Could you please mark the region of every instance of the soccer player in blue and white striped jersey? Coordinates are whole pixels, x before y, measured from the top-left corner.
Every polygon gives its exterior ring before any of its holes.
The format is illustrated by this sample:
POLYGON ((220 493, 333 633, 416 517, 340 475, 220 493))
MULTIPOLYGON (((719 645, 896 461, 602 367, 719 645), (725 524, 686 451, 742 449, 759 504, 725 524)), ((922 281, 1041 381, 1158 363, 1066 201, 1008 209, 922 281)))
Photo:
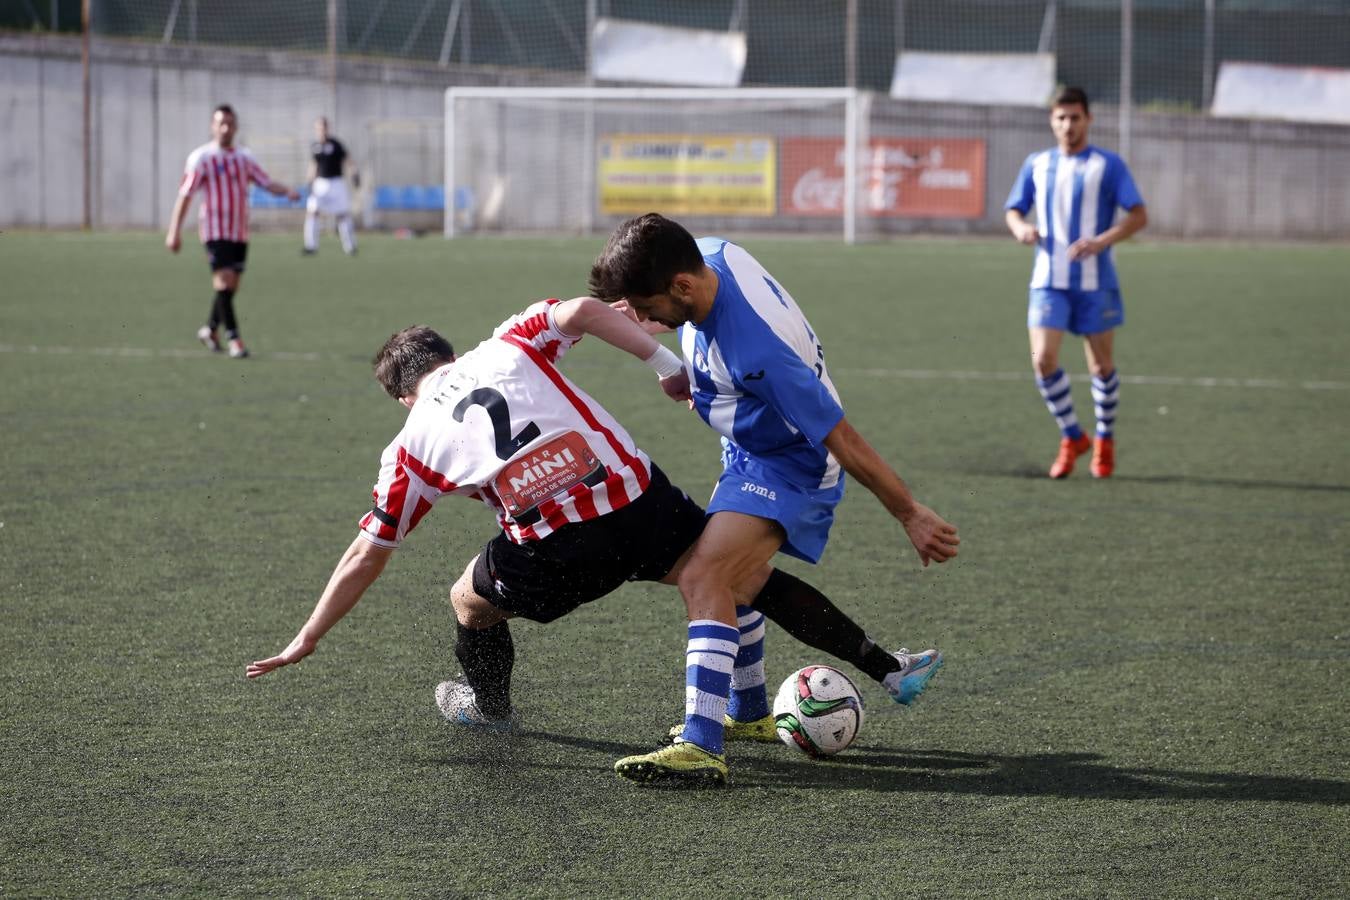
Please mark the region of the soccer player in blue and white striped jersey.
POLYGON ((1028 323, 1031 351, 1040 392, 1062 434, 1059 453, 1050 470, 1050 478, 1066 478, 1072 471, 1077 457, 1092 449, 1091 474, 1101 479, 1114 472, 1114 426, 1120 381, 1114 358, 1114 329, 1124 324, 1124 310, 1110 248, 1145 227, 1148 219, 1144 202, 1124 161, 1117 155, 1087 143, 1091 118, 1088 99, 1083 89, 1070 87, 1056 94, 1049 119, 1058 146, 1028 156, 1005 203, 1005 223, 1019 243, 1037 246, 1030 285, 1028 323), (1065 330, 1083 336, 1092 382, 1096 428, 1095 442, 1083 433, 1074 411, 1069 378, 1059 364, 1059 353, 1065 330), (1025 219, 1034 204, 1036 225, 1025 219), (1117 208, 1125 209, 1127 214, 1116 223, 1117 208))
MULTIPOLYGON (((848 422, 825 364, 825 354, 816 334, 790 293, 743 248, 720 238, 695 239, 679 224, 653 212, 621 224, 592 268, 589 287, 597 298, 622 302, 651 332, 679 328, 695 411, 721 436, 723 472, 707 508, 709 519, 677 578, 690 621, 686 659, 686 716, 674 746, 619 760, 616 773, 639 782, 692 781, 709 768, 726 771, 722 750, 725 717, 761 716, 763 682, 758 611, 763 603, 755 577, 778 551, 814 563, 821 557, 848 473, 875 495, 902 526, 924 565, 957 556, 957 529, 914 498, 896 472, 848 422), (759 685, 755 698, 745 689, 756 681, 759 685)), ((892 655, 893 671, 878 677, 896 702, 910 704, 943 662, 936 649, 913 654, 903 650, 892 655)), ((821 614, 807 615, 817 632, 832 627, 821 614)), ((852 648, 840 648, 838 655, 848 659, 852 648)))

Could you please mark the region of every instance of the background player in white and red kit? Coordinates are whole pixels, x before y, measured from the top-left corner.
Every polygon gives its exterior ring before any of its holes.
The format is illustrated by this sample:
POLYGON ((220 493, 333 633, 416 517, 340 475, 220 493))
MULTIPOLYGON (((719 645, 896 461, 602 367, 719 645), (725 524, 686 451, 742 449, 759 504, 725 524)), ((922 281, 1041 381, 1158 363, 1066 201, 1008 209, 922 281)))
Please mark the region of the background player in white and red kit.
POLYGON ((211 122, 212 141, 194 149, 187 159, 181 184, 172 212, 165 243, 170 252, 177 253, 181 247, 181 226, 194 194, 201 190, 203 199, 199 213, 199 234, 207 254, 215 293, 207 322, 198 332, 198 339, 213 352, 221 349, 216 329, 222 325, 226 328, 231 358, 244 358, 249 354, 240 337, 233 302, 246 261, 248 240, 249 184, 253 183, 273 194, 299 200, 298 192, 278 182, 272 181, 248 149, 234 145, 238 127, 236 114, 230 105, 222 104, 213 110, 211 122))
MULTIPOLYGON (((515 654, 506 619, 517 616, 547 623, 633 579, 675 583, 687 552, 704 530, 704 510, 668 480, 612 416, 556 368, 557 361, 587 332, 646 361, 661 377, 662 390, 673 399, 689 399, 689 383, 680 360, 623 314, 592 298, 539 302, 501 325, 491 338, 457 360, 448 341, 427 327, 409 328, 391 337, 375 358, 376 375, 388 394, 410 410, 405 426, 383 453, 372 509, 360 520, 360 531, 342 557, 308 621, 282 653, 247 666, 250 679, 305 658, 372 585, 399 544, 441 497, 453 493, 483 502, 495 513, 502 530, 466 568, 450 593, 457 620, 456 656, 464 667, 464 679, 439 684, 436 703, 447 720, 473 725, 499 725, 511 722, 510 679, 515 654)), ((741 635, 748 652, 762 659, 766 615, 803 642, 853 664, 880 683, 894 669, 894 659, 812 586, 766 564, 736 587, 755 611, 741 635)), ((767 706, 759 720, 728 724, 727 739, 778 742, 767 706)))

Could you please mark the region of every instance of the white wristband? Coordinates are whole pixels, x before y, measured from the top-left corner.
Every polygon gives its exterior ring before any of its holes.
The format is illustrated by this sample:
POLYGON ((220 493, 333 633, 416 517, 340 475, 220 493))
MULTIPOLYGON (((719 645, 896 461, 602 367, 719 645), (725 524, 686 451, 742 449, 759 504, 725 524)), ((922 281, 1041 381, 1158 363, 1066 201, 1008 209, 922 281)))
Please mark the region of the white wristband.
POLYGON ((680 357, 664 345, 658 343, 657 350, 649 357, 643 361, 656 372, 660 378, 664 379, 681 373, 684 368, 683 362, 680 357))

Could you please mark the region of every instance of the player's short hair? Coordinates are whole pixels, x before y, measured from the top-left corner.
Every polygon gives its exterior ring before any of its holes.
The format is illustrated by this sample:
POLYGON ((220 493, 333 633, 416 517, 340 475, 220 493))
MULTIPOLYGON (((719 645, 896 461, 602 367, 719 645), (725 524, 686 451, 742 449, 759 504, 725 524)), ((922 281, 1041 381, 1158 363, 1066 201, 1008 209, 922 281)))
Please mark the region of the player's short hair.
POLYGON ((667 293, 677 274, 701 272, 704 266, 703 256, 691 234, 681 225, 656 213, 649 213, 623 222, 612 235, 591 269, 589 288, 592 296, 604 300, 615 300, 631 297, 646 297, 667 293))
POLYGON ((238 117, 234 109, 230 104, 223 103, 218 105, 213 109, 212 116, 219 113, 228 115, 237 119, 238 117))
POLYGON ((449 341, 428 326, 410 326, 390 336, 373 359, 375 378, 393 399, 405 398, 416 392, 419 383, 426 374, 455 359, 453 348, 449 341))
POLYGON ((1090 112, 1089 101, 1086 93, 1082 88, 1071 86, 1061 88, 1055 95, 1052 102, 1052 107, 1075 105, 1081 105, 1085 114, 1090 112))

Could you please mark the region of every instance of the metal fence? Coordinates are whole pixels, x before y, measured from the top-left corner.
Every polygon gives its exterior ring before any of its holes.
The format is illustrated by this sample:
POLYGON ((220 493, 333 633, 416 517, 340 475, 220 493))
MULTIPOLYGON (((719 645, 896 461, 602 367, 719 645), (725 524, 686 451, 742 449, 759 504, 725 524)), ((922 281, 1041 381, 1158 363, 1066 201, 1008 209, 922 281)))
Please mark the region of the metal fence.
MULTIPOLYGON (((1133 103, 1172 110, 1200 110, 1209 106, 1217 65, 1226 60, 1350 68, 1350 4, 1344 0, 679 0, 286 0, 83 0, 89 5, 96 35, 189 45, 202 43, 327 53, 343 57, 550 70, 581 79, 587 71, 589 25, 598 16, 693 28, 744 31, 747 39, 745 86, 855 87, 884 92, 889 89, 897 53, 908 51, 1055 52, 1059 83, 1085 86, 1091 96, 1116 98, 1127 79, 1133 103), (1124 78, 1124 41, 1129 42, 1132 77, 1124 78)), ((82 0, 10 0, 0 6, 0 28, 79 32, 82 0)))

